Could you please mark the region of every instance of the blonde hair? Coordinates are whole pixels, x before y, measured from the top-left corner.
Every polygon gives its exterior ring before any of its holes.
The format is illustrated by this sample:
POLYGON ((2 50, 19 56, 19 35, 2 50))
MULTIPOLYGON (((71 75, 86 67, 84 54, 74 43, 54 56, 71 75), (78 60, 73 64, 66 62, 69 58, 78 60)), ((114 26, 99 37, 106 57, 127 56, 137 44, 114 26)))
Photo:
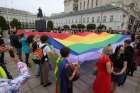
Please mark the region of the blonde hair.
POLYGON ((113 50, 111 45, 109 45, 104 48, 103 49, 102 54, 109 55, 113 53, 113 50))

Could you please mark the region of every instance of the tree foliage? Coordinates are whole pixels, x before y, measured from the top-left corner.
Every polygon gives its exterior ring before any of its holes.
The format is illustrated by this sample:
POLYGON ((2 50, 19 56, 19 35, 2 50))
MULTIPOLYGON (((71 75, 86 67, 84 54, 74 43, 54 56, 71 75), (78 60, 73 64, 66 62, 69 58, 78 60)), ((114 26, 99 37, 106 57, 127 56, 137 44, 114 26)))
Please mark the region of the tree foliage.
POLYGON ((62 27, 66 30, 70 29, 71 28, 67 25, 65 25, 62 27))
POLYGON ((87 26, 87 30, 95 30, 96 29, 96 25, 94 24, 88 24, 87 26))
POLYGON ((79 29, 84 29, 85 27, 86 26, 82 24, 78 24, 77 27, 79 29))
POLYGON ((1 30, 7 30, 8 29, 8 25, 4 17, 2 16, 0 16, 0 26, 1 30))
POLYGON ((99 30, 106 30, 106 26, 105 25, 101 25, 101 24, 96 28, 99 30))
POLYGON ((74 24, 72 25, 71 26, 72 29, 76 29, 77 27, 78 26, 74 24))
POLYGON ((10 24, 12 28, 16 27, 18 29, 22 28, 21 27, 21 23, 18 19, 14 18, 10 23, 10 24))
POLYGON ((54 26, 52 21, 48 21, 47 24, 47 29, 48 31, 53 30, 54 26))

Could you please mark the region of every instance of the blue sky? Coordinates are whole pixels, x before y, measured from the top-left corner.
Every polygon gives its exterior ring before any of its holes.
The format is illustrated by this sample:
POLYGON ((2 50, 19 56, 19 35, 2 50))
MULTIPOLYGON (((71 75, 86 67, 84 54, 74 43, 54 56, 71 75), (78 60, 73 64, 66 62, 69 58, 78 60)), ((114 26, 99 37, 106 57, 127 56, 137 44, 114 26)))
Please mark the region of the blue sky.
POLYGON ((63 12, 64 10, 64 3, 63 5, 64 0, 0 0, 0 7, 5 7, 18 9, 27 11, 31 12, 35 14, 37 13, 37 9, 40 7, 42 8, 43 12, 46 16, 50 16, 52 13, 56 13, 63 12))

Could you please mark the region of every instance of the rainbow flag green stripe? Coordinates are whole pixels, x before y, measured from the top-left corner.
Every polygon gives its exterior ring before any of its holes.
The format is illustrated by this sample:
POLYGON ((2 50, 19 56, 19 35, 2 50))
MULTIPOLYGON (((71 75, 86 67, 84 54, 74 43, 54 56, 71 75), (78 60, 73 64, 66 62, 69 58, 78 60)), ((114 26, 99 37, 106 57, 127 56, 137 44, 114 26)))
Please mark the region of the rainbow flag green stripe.
POLYGON ((104 47, 108 45, 108 44, 112 44, 118 41, 119 41, 119 39, 123 36, 119 35, 114 35, 114 36, 107 39, 106 40, 95 43, 91 44, 76 44, 68 46, 68 47, 78 53, 82 53, 89 50, 93 48, 95 49, 99 49, 104 47), (82 46, 82 47, 81 48, 81 46, 82 46))
POLYGON ((121 44, 124 40, 129 38, 129 36, 128 35, 116 34, 111 34, 104 32, 100 33, 88 32, 80 32, 75 34, 65 33, 61 33, 45 32, 25 32, 26 36, 35 35, 45 35, 49 36, 49 38, 48 42, 52 45, 55 46, 53 47, 59 50, 63 47, 66 46, 70 48, 71 49, 71 53, 74 55, 79 55, 84 53, 95 52, 96 52, 102 48, 108 46, 106 45, 111 44, 115 45, 121 42, 121 44))
MULTIPOLYGON (((69 41, 64 39, 65 40, 61 40, 57 39, 56 40, 65 46, 69 47, 70 49, 79 54, 87 52, 92 50, 96 51, 94 50, 99 50, 99 49, 104 47, 108 45, 109 44, 111 44, 116 43, 120 41, 125 37, 123 35, 117 34, 112 34, 114 35, 110 34, 107 34, 107 35, 103 37, 102 35, 100 36, 99 34, 98 38, 102 38, 100 39, 95 40, 97 39, 93 37, 94 38, 90 38, 90 40, 88 40, 92 42, 81 42, 83 41, 79 42, 78 44, 78 42, 74 42, 70 41, 70 39, 74 40, 71 38, 69 38, 69 41)), ((80 41, 80 39, 82 40, 84 41, 85 39, 89 39, 87 38, 82 39, 79 37, 80 38, 79 40, 80 41)))

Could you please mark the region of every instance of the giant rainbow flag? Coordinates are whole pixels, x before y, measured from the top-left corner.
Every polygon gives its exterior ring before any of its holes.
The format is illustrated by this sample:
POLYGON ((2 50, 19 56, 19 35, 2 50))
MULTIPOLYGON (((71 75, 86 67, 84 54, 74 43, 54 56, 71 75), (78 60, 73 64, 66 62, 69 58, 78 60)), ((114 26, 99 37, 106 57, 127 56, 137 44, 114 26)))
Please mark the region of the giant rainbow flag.
POLYGON ((102 49, 108 45, 108 44, 112 44, 113 48, 115 49, 116 46, 123 43, 124 40, 129 39, 129 36, 127 35, 115 34, 111 34, 104 32, 100 33, 88 32, 80 32, 73 35, 68 33, 64 33, 58 34, 60 33, 46 32, 25 32, 26 36, 33 35, 48 35, 49 37, 49 43, 54 46, 56 52, 59 54, 59 50, 63 47, 66 46, 70 48, 71 49, 71 53, 70 60, 74 61, 76 60, 80 60, 80 62, 82 62, 96 59, 100 56, 102 49))

